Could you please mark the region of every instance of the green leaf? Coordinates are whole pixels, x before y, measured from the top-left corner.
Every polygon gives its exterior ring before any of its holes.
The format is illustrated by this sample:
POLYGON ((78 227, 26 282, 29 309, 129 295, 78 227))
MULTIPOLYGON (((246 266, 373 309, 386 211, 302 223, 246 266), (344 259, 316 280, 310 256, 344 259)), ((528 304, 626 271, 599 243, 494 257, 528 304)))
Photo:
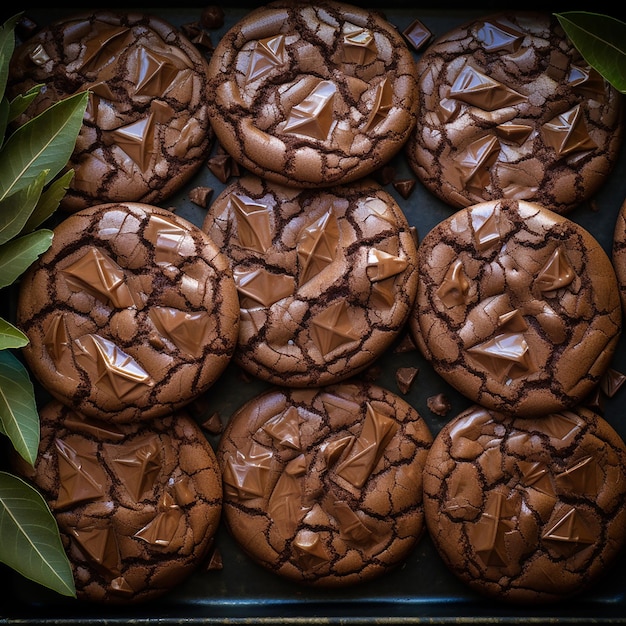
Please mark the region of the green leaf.
POLYGON ((0 318, 0 350, 19 348, 26 346, 29 342, 28 337, 20 330, 3 318, 0 318))
POLYGON ((43 85, 39 84, 32 87, 24 94, 18 94, 10 103, 8 118, 11 121, 15 120, 17 117, 23 113, 40 92, 43 85))
POLYGON ((6 132, 9 119, 10 106, 6 98, 2 98, 0 101, 0 148, 2 146, 6 132))
POLYGON ((60 177, 51 183, 47 190, 43 192, 35 209, 29 218, 22 231, 24 233, 32 231, 52 216, 58 207, 68 188, 74 175, 74 170, 72 169, 66 172, 60 177))
POLYGON ((0 472, 0 535, 3 539, 0 543, 0 560, 24 576, 63 595, 76 597, 75 585, 70 564, 62 545, 56 521, 44 499, 39 492, 20 478, 4 472, 0 472))
POLYGON ((83 122, 83 117, 88 101, 88 92, 81 92, 55 103, 40 114, 27 122, 10 135, 0 152, 0 200, 28 185, 37 177, 42 170, 49 170, 46 182, 53 179, 67 164, 71 156, 83 122))
POLYGON ((22 275, 31 264, 42 254, 49 248, 52 242, 53 232, 48 229, 41 229, 12 240, 0 246, 0 288, 12 284, 18 277, 22 275))
POLYGON ((23 13, 18 13, 4 22, 0 30, 0 98, 4 97, 9 71, 9 63, 15 47, 15 40, 14 29, 20 18, 23 13))
POLYGON ((37 455, 40 435, 39 415, 36 406, 33 386, 27 370, 13 354, 3 349, 0 353, 0 418, 4 431, 9 438, 16 451, 26 461, 32 465, 37 455))
POLYGON ((582 11, 572 11, 561 13, 554 13, 565 32, 587 63, 593 67, 621 93, 626 93, 626 23, 606 15, 582 11))
POLYGON ((0 246, 17 236, 23 229, 38 202, 42 192, 47 171, 43 170, 36 179, 34 179, 30 185, 5 198, 0 201, 0 246))

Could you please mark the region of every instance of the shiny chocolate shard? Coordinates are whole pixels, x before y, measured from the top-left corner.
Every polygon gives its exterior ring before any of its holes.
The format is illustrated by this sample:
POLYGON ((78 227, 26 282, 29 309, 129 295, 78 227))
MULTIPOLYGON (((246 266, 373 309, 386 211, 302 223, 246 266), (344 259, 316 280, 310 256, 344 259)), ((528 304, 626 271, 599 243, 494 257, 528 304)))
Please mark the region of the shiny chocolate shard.
POLYGON ((264 253, 272 246, 272 235, 270 219, 271 211, 268 205, 260 203, 246 196, 234 193, 229 196, 229 205, 232 209, 236 218, 238 239, 241 246, 245 248, 253 250, 260 253, 264 253))
POLYGON ((178 349, 194 358, 201 358, 205 347, 209 343, 211 331, 213 327, 210 315, 205 311, 199 311, 195 312, 185 311, 171 307, 161 307, 155 306, 150 309, 149 316, 155 326, 163 336, 168 337, 178 349))
POLYGON ((299 281, 301 286, 318 274, 335 260, 340 233, 337 218, 331 208, 312 224, 305 228, 298 239, 297 252, 299 264, 299 281))
POLYGON ((436 294, 447 308, 451 308, 463 304, 467 304, 467 296, 470 284, 464 269, 463 263, 460 259, 456 259, 448 268, 443 280, 437 289, 436 294))
POLYGON ((542 131, 545 142, 554 149, 559 157, 565 157, 577 152, 584 151, 593 150, 598 147, 589 135, 580 103, 569 110, 556 116, 542 127, 542 131))
POLYGON ((111 341, 95 334, 88 334, 74 340, 76 359, 84 369, 95 374, 93 383, 117 398, 129 402, 146 392, 146 387, 152 387, 154 382, 148 373, 129 355, 111 341))
POLYGON ((110 304, 117 308, 126 308, 134 305, 132 293, 126 283, 124 269, 99 248, 90 246, 79 260, 61 270, 67 285, 74 292, 85 292, 100 300, 105 304, 110 304))
POLYGON ((486 111, 492 111, 524 102, 526 97, 503 84, 491 78, 470 65, 466 64, 459 73, 450 89, 449 96, 470 105, 486 111))
POLYGON ((287 56, 285 46, 285 36, 281 34, 261 39, 256 42, 249 61, 246 76, 246 84, 264 77, 275 69, 283 66, 287 60, 287 56))
POLYGON ((522 333, 511 333, 507 332, 498 334, 493 338, 469 348, 468 353, 485 369, 498 380, 502 382, 508 379, 515 379, 530 374, 536 370, 530 354, 528 345, 522 333))
POLYGON ((536 279, 536 283, 542 293, 550 293, 567 286, 572 283, 576 275, 563 246, 560 246, 555 249, 546 263, 539 272, 536 279))
POLYGON ((477 523, 466 526, 467 532, 477 554, 486 567, 506 567, 510 560, 506 545, 506 534, 515 530, 516 511, 512 505, 502 493, 495 491, 488 494, 484 511, 477 523))
POLYGON ((351 322, 348 310, 348 306, 345 300, 341 300, 333 304, 313 318, 311 323, 312 337, 316 346, 324 357, 336 349, 359 339, 359 335, 354 329, 351 322))
POLYGON ((368 401, 366 411, 366 415, 361 433, 356 439, 347 456, 338 463, 335 470, 336 474, 358 488, 362 488, 383 455, 386 447, 397 431, 398 426, 394 420, 374 410, 372 406, 368 401))
POLYGON ((321 81, 304 100, 292 108, 288 115, 283 129, 283 133, 299 135, 322 141, 326 140, 335 123, 333 101, 336 91, 336 85, 329 81, 321 81))
POLYGON ((272 451, 253 442, 247 454, 238 449, 235 456, 229 456, 226 460, 223 477, 226 495, 231 498, 237 500, 251 499, 265 496, 271 463, 273 456, 272 451))
POLYGON ((250 270, 235 269, 233 273, 239 295, 241 308, 250 309, 261 306, 266 308, 282 299, 293 295, 295 290, 295 279, 291 276, 272 273, 262 267, 250 270))
POLYGON ((360 65, 367 65, 377 58, 378 52, 374 35, 371 30, 352 24, 346 23, 344 27, 343 44, 342 50, 344 62, 360 65))
POLYGON ((540 538, 550 544, 551 549, 563 557, 568 558, 583 549, 595 543, 596 538, 584 517, 575 507, 568 505, 562 505, 551 517, 547 528, 540 538))

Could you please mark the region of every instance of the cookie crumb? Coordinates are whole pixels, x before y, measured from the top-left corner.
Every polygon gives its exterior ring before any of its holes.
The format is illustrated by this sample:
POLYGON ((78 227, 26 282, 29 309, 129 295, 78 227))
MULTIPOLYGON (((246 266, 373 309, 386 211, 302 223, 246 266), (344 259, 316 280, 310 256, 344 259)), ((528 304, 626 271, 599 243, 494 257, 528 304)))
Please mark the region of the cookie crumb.
POLYGON ((215 412, 207 419, 202 423, 202 428, 206 430, 210 433, 216 435, 222 433, 223 427, 219 414, 215 412))
POLYGON ((416 377, 419 372, 419 369, 414 367, 401 367, 396 370, 396 382, 399 388, 403 394, 407 394, 410 390, 413 383, 416 377))
POLYGON ((396 190, 404 199, 408 199, 411 194, 412 193, 416 183, 416 179, 402 179, 402 180, 393 181, 393 185, 396 190))
POLYGON ((601 389, 610 399, 614 396, 622 386, 626 380, 626 375, 614 369, 610 368, 605 373, 600 382, 601 389))
POLYGON ((213 194, 213 188, 204 186, 199 186, 192 189, 189 193, 189 199, 195 204, 203 208, 207 209, 213 194))
POLYGON ((425 47, 432 37, 432 33, 419 19, 415 19, 402 33, 405 38, 411 45, 415 51, 418 51, 425 47))
POLYGON ((440 393, 433 396, 430 396, 427 400, 427 405, 430 410, 437 415, 444 417, 447 415, 451 408, 451 405, 447 397, 444 393, 440 393))
POLYGON ((201 12, 200 21, 203 27, 210 29, 216 29, 221 28, 224 24, 224 11, 219 5, 209 5, 201 12))
POLYGON ((415 351, 417 349, 412 337, 410 333, 405 333, 398 344, 394 349, 394 353, 403 353, 415 351))
POLYGON ((368 381, 372 382, 381 377, 382 371, 381 366, 375 365, 366 369, 363 375, 363 378, 368 381))

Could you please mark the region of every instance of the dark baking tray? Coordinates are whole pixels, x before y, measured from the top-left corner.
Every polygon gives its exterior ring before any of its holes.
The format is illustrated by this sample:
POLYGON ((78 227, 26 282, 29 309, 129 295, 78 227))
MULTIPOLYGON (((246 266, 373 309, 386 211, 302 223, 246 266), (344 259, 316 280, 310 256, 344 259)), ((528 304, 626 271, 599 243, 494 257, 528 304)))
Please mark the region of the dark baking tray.
MULTIPOLYGON (((60 596, 25 579, 0 563, 0 624, 300 624, 365 624, 592 623, 626 623, 626 566, 622 555, 589 592, 565 602, 543 606, 502 604, 472 593, 447 571, 426 534, 401 566, 377 580, 346 589, 330 590, 312 589, 288 582, 264 571, 241 552, 223 527, 215 539, 224 565, 219 570, 200 569, 160 600, 141 605, 125 607, 97 606, 60 596)), ((403 396, 420 412, 435 435, 445 422, 470 404, 441 380, 417 351, 403 352, 394 345, 367 374, 379 384, 403 396), (419 367, 419 373, 408 394, 401 393, 395 378, 397 367, 419 367), (444 392, 453 406, 445 418, 432 413, 427 406, 427 398, 444 392)), ((596 195, 567 215, 589 230, 610 255, 616 216, 626 196, 626 143, 612 174, 596 195)), ((462 22, 503 8, 501 3, 482 2, 478 7, 448 1, 445 7, 421 8, 410 2, 398 2, 385 6, 362 2, 354 3, 379 9, 402 31, 417 17, 437 36, 462 22)), ((193 404, 194 416, 201 422, 217 411, 223 423, 245 401, 267 387, 263 382, 251 380, 232 363, 220 380, 203 398, 202 406, 193 404)), ((452 211, 417 182, 409 199, 404 199, 390 183, 388 187, 421 237, 452 211)), ((197 186, 212 186, 215 198, 225 186, 206 167, 202 167, 186 188, 163 204, 200 226, 206 211, 189 200, 189 191, 197 186)), ((178 26, 198 20, 205 3, 187 3, 183 9, 132 5, 133 9, 157 14, 178 26)), ((604 417, 626 439, 626 385, 614 397, 605 399, 604 417)), ((74 9, 30 4, 25 13, 40 24, 66 15, 74 9)), ((224 4, 225 26, 210 33, 215 44, 223 32, 256 4, 224 4)), ((520 3, 520 9, 557 12, 577 9, 570 3, 543 4, 530 2, 520 3)), ((612 364, 613 369, 626 373, 626 334, 621 341, 612 364)), ((397 180, 414 178, 401 152, 393 161, 397 180)), ((585 9, 618 16, 620 9, 597 3, 585 9)), ((10 320, 15 300, 11 300, 6 315, 10 320)), ((20 10, 3 10, 5 18, 20 10)), ((214 446, 218 436, 207 435, 214 446)))

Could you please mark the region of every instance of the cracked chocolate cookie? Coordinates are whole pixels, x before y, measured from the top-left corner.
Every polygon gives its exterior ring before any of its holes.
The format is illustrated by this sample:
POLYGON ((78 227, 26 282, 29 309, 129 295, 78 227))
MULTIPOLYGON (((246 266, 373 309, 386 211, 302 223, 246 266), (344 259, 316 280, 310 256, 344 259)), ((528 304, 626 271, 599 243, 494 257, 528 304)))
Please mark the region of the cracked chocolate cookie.
POLYGON ((346 183, 370 174, 400 151, 415 123, 417 100, 415 61, 401 34, 378 13, 340 2, 324 1, 313 3, 277 1, 250 12, 224 35, 216 47, 209 64, 210 81, 209 90, 215 96, 209 104, 214 131, 221 145, 243 166, 253 173, 271 181, 298 187, 320 187, 346 183))
POLYGON ((253 376, 284 386, 315 386, 338 382, 361 371, 383 353, 403 328, 414 304, 417 286, 416 243, 405 216, 392 196, 372 181, 364 180, 348 185, 319 190, 290 188, 248 175, 230 184, 213 203, 204 220, 203 229, 229 257, 239 295, 241 315, 238 343, 233 359, 253 376))
POLYGON ((54 230, 53 244, 21 279, 17 308, 17 323, 30 339, 22 354, 35 377, 56 398, 82 414, 119 423, 152 418, 172 412, 209 389, 229 363, 237 343, 239 316, 238 295, 228 260, 200 228, 165 209, 139 203, 111 203, 80 210, 66 217, 54 230))
POLYGON ((591 196, 603 184, 616 162, 623 135, 623 100, 619 92, 586 63, 551 14, 506 11, 468 22, 441 36, 431 44, 417 62, 420 103, 415 130, 405 145, 410 165, 423 184, 432 192, 453 207, 458 208, 499 198, 533 201, 562 214, 591 196))
POLYGON ((115 201, 134 201, 158 204, 183 186, 206 160, 214 136, 210 125, 207 101, 208 62, 196 47, 180 32, 164 20, 150 14, 97 11, 92 13, 78 13, 48 25, 17 47, 11 61, 7 93, 15 95, 24 93, 35 85, 43 85, 41 92, 17 122, 23 123, 60 99, 81 91, 90 90, 90 98, 76 146, 69 164, 76 173, 60 206, 70 212, 96 204, 115 201))
POLYGON ((183 412, 147 422, 121 425, 106 423, 79 415, 54 399, 41 409, 41 438, 38 455, 34 467, 16 461, 18 471, 36 486, 48 503, 57 521, 63 544, 71 564, 78 598, 89 601, 115 604, 144 602, 163 594, 182 582, 208 554, 221 517, 222 503, 221 475, 215 454, 199 426, 183 412))
POLYGON ((536 419, 516 419, 474 405, 446 424, 436 437, 428 454, 423 476, 425 519, 429 533, 444 562, 457 577, 476 591, 503 601, 530 603, 546 603, 565 599, 591 587, 608 568, 623 547, 626 533, 626 446, 611 425, 599 416, 584 408, 555 413, 536 419))
POLYGON ((598 383, 609 366, 621 332, 622 317, 616 276, 610 260, 597 240, 577 223, 535 203, 502 200, 482 203, 461 209, 434 227, 423 239, 418 250, 419 281, 415 308, 409 320, 409 327, 422 352, 444 379, 471 400, 488 408, 517 415, 537 416, 578 405, 598 383))
POLYGON ((315 389, 274 388, 250 400, 231 416, 215 451, 223 474, 224 503, 223 516, 228 528, 242 549, 255 561, 277 575, 306 585, 332 587, 347 586, 373 579, 400 565, 424 533, 422 502, 422 472, 432 436, 425 422, 412 407, 398 396, 376 385, 342 383, 315 389))
POLYGON ((626 199, 619 210, 616 219, 613 236, 612 249, 612 260, 618 282, 620 298, 623 312, 626 312, 626 199))

